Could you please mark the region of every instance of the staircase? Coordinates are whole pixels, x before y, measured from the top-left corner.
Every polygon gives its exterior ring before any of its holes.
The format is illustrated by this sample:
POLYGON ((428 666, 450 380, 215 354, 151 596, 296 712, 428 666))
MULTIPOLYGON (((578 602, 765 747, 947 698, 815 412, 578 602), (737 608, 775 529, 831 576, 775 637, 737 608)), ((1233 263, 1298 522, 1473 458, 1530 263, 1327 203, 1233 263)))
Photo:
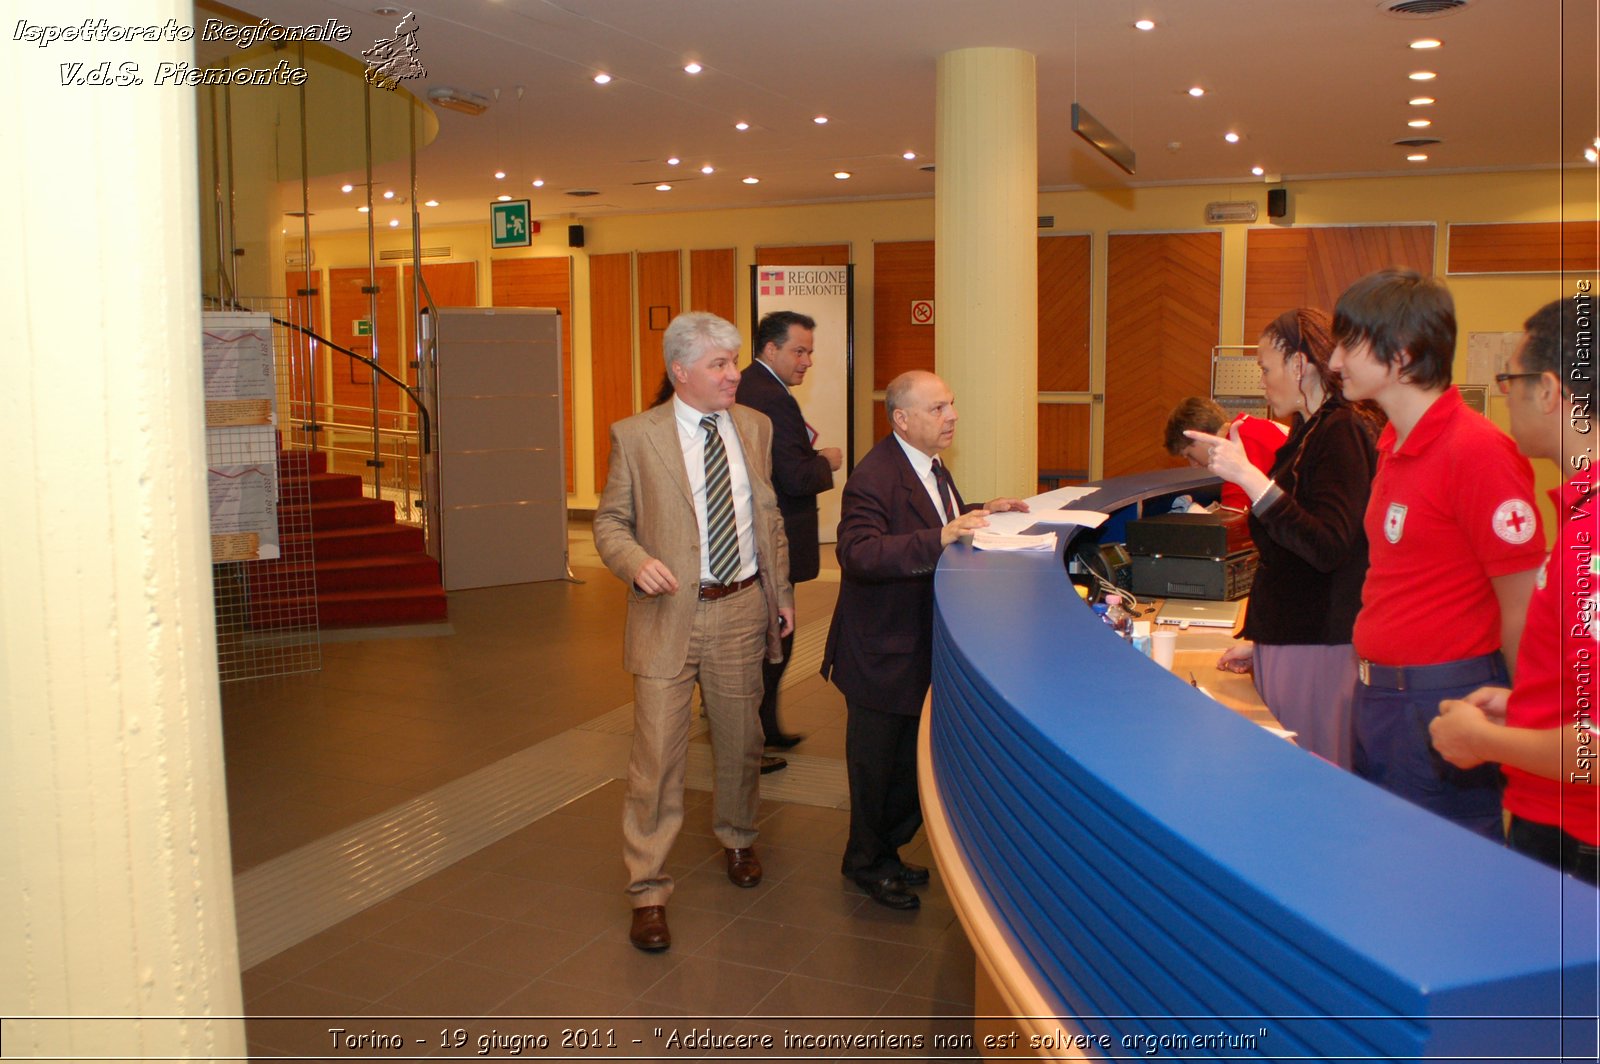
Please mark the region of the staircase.
POLYGON ((364 498, 362 479, 357 475, 328 473, 325 452, 279 451, 278 462, 280 499, 297 501, 279 505, 279 529, 311 529, 280 533, 281 559, 247 564, 252 625, 258 629, 297 627, 314 622, 322 628, 387 626, 442 621, 446 616, 446 598, 437 561, 427 555, 421 529, 396 523, 393 501, 364 498), (315 606, 304 595, 308 568, 314 578, 315 606))

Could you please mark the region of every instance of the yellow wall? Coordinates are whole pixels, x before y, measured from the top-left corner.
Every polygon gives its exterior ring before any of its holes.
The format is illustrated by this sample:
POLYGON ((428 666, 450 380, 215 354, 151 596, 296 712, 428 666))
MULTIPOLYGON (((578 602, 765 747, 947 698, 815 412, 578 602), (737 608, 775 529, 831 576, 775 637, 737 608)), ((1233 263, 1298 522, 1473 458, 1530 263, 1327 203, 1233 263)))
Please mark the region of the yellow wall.
MULTIPOLYGON (((531 248, 494 257, 573 255, 575 260, 573 333, 577 491, 569 502, 581 509, 594 506, 587 255, 631 251, 735 247, 739 255, 739 327, 749 332, 745 274, 757 245, 851 243, 856 266, 855 339, 857 439, 869 440, 872 426, 873 305, 873 243, 933 238, 933 200, 921 199, 759 209, 616 216, 585 220, 586 248, 568 251, 565 218, 546 220, 531 248)), ((1293 224, 1433 223, 1437 225, 1436 264, 1444 267, 1448 222, 1497 222, 1596 218, 1594 169, 1289 182, 1293 224)), ((1107 234, 1120 231, 1203 229, 1203 205, 1214 200, 1253 200, 1266 217, 1266 185, 1253 184, 1168 187, 1109 192, 1085 191, 1040 193, 1039 214, 1055 216, 1055 231, 1092 233, 1094 249, 1092 347, 1097 391, 1104 376, 1104 298, 1107 234)), ((1448 277, 1457 302, 1461 353, 1469 331, 1516 331, 1533 309, 1568 292, 1556 274, 1448 277)), ((1233 344, 1254 341, 1241 335, 1247 226, 1222 226, 1224 267, 1220 343, 1233 344)), ((423 245, 451 245, 451 260, 479 261, 480 301, 488 303, 487 210, 483 225, 431 228, 424 223, 423 245)), ((313 238, 318 268, 364 265, 367 239, 363 231, 313 238)), ((410 248, 409 230, 380 231, 377 249, 410 248)), ((1554 473, 1545 470, 1541 482, 1554 483, 1554 473)))

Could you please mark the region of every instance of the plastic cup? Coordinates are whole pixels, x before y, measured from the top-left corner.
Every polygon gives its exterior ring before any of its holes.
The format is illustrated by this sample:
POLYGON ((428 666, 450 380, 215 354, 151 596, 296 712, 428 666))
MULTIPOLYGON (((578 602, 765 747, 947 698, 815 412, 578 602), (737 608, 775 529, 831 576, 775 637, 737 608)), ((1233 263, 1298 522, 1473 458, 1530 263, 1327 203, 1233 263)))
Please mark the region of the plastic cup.
POLYGON ((1152 633, 1152 657, 1155 662, 1164 668, 1170 670, 1174 665, 1177 636, 1178 632, 1168 629, 1158 629, 1152 633))

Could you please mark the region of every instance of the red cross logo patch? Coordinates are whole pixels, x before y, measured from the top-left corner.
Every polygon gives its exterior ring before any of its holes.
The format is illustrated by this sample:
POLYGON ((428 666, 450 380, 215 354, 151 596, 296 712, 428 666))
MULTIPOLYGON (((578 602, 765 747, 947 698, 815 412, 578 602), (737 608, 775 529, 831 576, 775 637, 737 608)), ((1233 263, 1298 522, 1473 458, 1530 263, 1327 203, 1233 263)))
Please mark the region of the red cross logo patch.
POLYGON ((1537 522, 1533 508, 1526 500, 1512 499, 1504 502, 1497 507, 1492 518, 1492 526, 1496 535, 1507 543, 1518 545, 1528 542, 1533 536, 1537 527, 1537 522))
POLYGON ((1407 506, 1397 503, 1391 503, 1386 512, 1384 523, 1384 536, 1392 544, 1397 544, 1401 538, 1407 512, 1407 506))

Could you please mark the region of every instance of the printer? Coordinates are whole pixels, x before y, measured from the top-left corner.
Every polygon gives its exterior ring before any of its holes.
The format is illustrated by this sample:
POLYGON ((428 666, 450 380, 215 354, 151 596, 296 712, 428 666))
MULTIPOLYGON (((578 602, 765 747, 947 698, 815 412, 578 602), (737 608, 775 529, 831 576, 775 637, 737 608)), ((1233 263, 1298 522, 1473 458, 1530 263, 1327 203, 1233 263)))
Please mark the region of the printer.
POLYGON ((1259 560, 1244 513, 1224 510, 1216 513, 1164 513, 1129 521, 1126 532, 1127 548, 1132 560, 1132 589, 1138 596, 1223 600, 1239 599, 1248 595, 1259 560))

